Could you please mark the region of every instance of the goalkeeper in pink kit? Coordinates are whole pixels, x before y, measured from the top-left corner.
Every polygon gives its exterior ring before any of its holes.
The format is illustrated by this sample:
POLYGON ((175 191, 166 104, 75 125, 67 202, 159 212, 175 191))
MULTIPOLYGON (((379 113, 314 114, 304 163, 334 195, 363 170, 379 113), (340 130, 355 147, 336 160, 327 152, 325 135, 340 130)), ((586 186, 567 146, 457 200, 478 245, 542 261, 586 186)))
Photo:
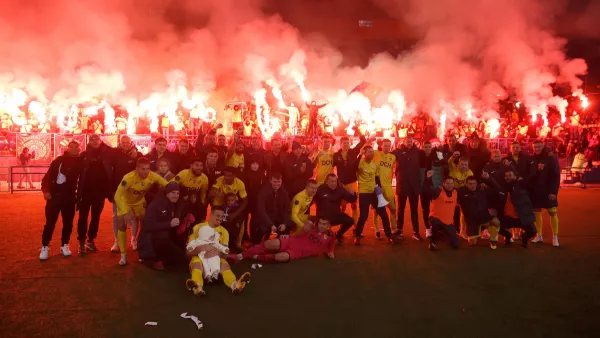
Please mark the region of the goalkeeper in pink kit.
POLYGON ((288 262, 293 260, 326 254, 330 258, 334 259, 334 251, 336 239, 335 234, 330 229, 331 222, 325 218, 320 218, 316 227, 308 225, 303 229, 304 231, 294 236, 284 237, 263 241, 263 242, 248 249, 240 254, 229 254, 228 258, 239 261, 246 259, 252 259, 263 262, 288 262))

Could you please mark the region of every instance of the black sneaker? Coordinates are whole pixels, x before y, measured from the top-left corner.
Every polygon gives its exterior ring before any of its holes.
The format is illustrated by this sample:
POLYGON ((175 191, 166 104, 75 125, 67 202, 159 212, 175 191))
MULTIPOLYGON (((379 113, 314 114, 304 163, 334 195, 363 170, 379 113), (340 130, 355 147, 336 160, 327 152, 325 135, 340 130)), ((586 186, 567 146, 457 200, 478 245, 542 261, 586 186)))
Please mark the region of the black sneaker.
POLYGON ((404 238, 403 231, 401 230, 396 230, 392 235, 400 240, 403 240, 404 238))
POLYGON ((434 242, 430 242, 428 246, 428 249, 431 251, 433 251, 437 249, 437 247, 435 243, 434 242))
POLYGON ((85 245, 85 247, 88 251, 95 252, 99 251, 95 245, 94 241, 87 241, 85 245))
POLYGON ((379 231, 376 231, 375 235, 376 239, 380 240, 382 239, 381 234, 379 231))
POLYGON ((521 243, 523 248, 527 248, 528 246, 528 242, 529 244, 530 237, 528 237, 528 236, 524 234, 521 238, 522 243, 521 243))
POLYGON ((512 235, 510 236, 505 237, 504 242, 504 247, 509 247, 511 245, 512 235))
POLYGON ((423 239, 419 233, 413 233, 412 238, 418 241, 423 241, 423 239))
POLYGON ((362 236, 356 236, 354 239, 354 244, 358 246, 359 246, 362 239, 362 236))
POLYGON ((339 234, 336 234, 337 244, 343 244, 343 235, 339 234))
POLYGON ((85 243, 84 241, 80 241, 79 244, 78 254, 81 256, 85 254, 86 248, 85 243))
POLYGON ((389 237, 388 240, 388 242, 393 245, 398 244, 399 242, 397 238, 392 236, 393 237, 389 237))

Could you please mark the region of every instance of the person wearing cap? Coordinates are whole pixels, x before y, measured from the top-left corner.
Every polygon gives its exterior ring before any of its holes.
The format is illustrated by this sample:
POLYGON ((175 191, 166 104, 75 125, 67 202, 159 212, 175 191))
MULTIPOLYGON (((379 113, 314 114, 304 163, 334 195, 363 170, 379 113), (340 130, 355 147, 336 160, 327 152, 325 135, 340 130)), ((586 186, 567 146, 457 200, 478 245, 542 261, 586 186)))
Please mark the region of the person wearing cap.
POLYGON ((143 220, 143 225, 139 237, 138 245, 139 253, 139 258, 144 261, 152 262, 153 266, 156 270, 165 270, 164 262, 172 264, 186 261, 186 255, 184 250, 171 240, 170 232, 179 230, 180 227, 184 226, 182 201, 180 199, 180 192, 181 188, 179 184, 175 182, 170 182, 166 186, 149 205, 143 220))
POLYGON ((313 176, 313 168, 310 160, 303 152, 301 144, 295 141, 292 144, 292 152, 286 159, 284 166, 284 186, 288 192, 290 199, 292 199, 305 188, 306 182, 313 176))

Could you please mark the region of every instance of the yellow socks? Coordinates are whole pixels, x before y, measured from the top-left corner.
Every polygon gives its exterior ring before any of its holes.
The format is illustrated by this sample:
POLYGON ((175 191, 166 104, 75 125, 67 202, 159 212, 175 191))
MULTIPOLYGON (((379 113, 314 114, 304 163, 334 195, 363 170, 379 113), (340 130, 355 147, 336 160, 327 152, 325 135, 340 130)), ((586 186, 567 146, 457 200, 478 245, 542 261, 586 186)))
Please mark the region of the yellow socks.
POLYGON ((356 225, 358 221, 358 209, 354 208, 356 209, 352 209, 352 217, 354 221, 355 226, 356 225))
POLYGON ((534 211, 535 217, 536 228, 538 235, 542 236, 543 225, 543 221, 542 212, 540 211, 534 211))
POLYGON ((224 283, 227 287, 231 287, 234 281, 235 283, 236 279, 236 278, 232 271, 229 268, 228 270, 222 271, 222 276, 224 283))
POLYGON ((379 230, 379 217, 377 213, 375 213, 374 216, 374 223, 375 231, 378 232, 379 230))
POLYGON ((203 271, 198 269, 192 269, 191 272, 191 279, 200 287, 204 286, 203 285, 203 271))
POLYGON ((554 208, 548 209, 549 213, 555 214, 550 216, 552 232, 554 233, 552 234, 556 236, 558 235, 559 223, 557 212, 557 208, 555 206, 554 208))
POLYGON ((122 254, 126 253, 127 236, 126 231, 118 230, 117 234, 117 238, 118 244, 120 251, 122 254))
POLYGON ((499 228, 495 226, 491 226, 487 228, 490 235, 490 240, 493 241, 498 241, 498 238, 499 228))

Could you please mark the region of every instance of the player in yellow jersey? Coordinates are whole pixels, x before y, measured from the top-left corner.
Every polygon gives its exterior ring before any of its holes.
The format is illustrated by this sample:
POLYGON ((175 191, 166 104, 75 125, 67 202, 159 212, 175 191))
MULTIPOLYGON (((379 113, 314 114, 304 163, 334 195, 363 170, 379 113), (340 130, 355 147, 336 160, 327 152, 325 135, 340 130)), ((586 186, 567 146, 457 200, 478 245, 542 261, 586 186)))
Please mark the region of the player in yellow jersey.
MULTIPOLYGON (((449 165, 449 176, 455 179, 455 188, 459 189, 465 186, 467 178, 474 175, 472 171, 469 168, 469 159, 465 156, 460 156, 460 152, 455 151, 448 161, 449 165), (458 165, 454 163, 458 157, 458 165)), ((460 210, 460 206, 457 206, 455 210, 454 219, 454 224, 458 233, 465 239, 468 239, 466 233, 466 223, 465 219, 461 215, 460 210)))
MULTIPOLYGON (((390 220, 392 231, 396 231, 396 202, 394 189, 392 187, 393 168, 396 161, 396 157, 395 154, 391 153, 392 144, 389 139, 384 139, 381 144, 381 150, 375 151, 374 159, 378 166, 380 183, 383 195, 389 204, 388 206, 390 214, 390 220)), ((374 222, 376 234, 376 238, 380 239, 381 238, 379 230, 379 218, 376 213, 374 216, 374 222)))
POLYGON ((308 214, 313 198, 316 193, 318 186, 317 182, 312 179, 307 181, 305 189, 294 196, 291 203, 292 212, 291 216, 291 220, 295 228, 294 234, 299 234, 305 226, 310 226, 314 225, 315 217, 308 214))
POLYGON ((150 161, 144 158, 139 158, 136 163, 136 169, 124 176, 115 194, 114 198, 117 208, 117 220, 118 232, 117 234, 118 244, 121 254, 121 258, 119 264, 122 266, 127 264, 126 245, 127 239, 126 230, 126 224, 135 224, 135 227, 132 226, 132 246, 137 236, 137 226, 145 214, 146 204, 144 196, 154 183, 159 183, 162 187, 166 186, 168 182, 159 175, 150 171, 150 161))
POLYGON ((239 134, 235 133, 234 138, 235 138, 230 147, 226 155, 226 166, 228 166, 239 169, 239 168, 244 167, 244 151, 245 147, 244 143, 239 139, 239 134))
POLYGON ((331 149, 332 143, 332 139, 329 134, 324 135, 322 140, 323 144, 323 149, 315 153, 312 163, 314 168, 316 166, 316 174, 315 179, 319 185, 323 184, 327 176, 328 175, 333 172, 333 157, 334 153, 331 149))
MULTIPOLYGON (((241 218, 248 205, 248 195, 244 183, 236 177, 237 169, 232 167, 226 167, 223 171, 223 176, 218 178, 209 193, 209 200, 212 200, 212 206, 221 206, 225 204, 224 199, 226 195, 231 194, 235 195, 239 203, 239 208, 234 212, 228 215, 228 219, 237 219, 241 218)), ((243 249, 242 244, 242 237, 238 235, 238 243, 235 243, 239 250, 243 249)), ((242 223, 239 234, 243 234, 245 230, 245 225, 242 223)))
POLYGON ((358 223, 355 232, 355 244, 359 245, 362 238, 362 232, 371 206, 381 218, 385 234, 388 238, 389 242, 393 244, 396 242, 395 238, 392 234, 389 219, 385 207, 378 207, 378 200, 374 190, 379 181, 379 173, 378 166, 374 159, 374 152, 373 147, 369 146, 363 147, 364 158, 359 161, 357 169, 359 198, 359 211, 360 211, 358 223))
MULTIPOLYGON (((200 246, 191 251, 187 251, 187 255, 191 258, 189 265, 189 269, 191 274, 190 278, 186 282, 186 288, 191 291, 196 295, 201 296, 207 295, 203 288, 204 280, 203 272, 204 268, 201 260, 198 256, 201 252, 205 252, 205 257, 209 258, 219 254, 219 250, 209 244, 200 246)), ((213 207, 211 210, 211 215, 208 222, 198 224, 194 226, 193 231, 187 242, 194 240, 198 237, 198 232, 200 228, 207 226, 212 227, 219 236, 219 243, 228 247, 229 237, 228 231, 221 225, 225 211, 220 207, 213 207)), ((244 273, 238 280, 236 278, 224 257, 221 257, 220 274, 226 286, 232 290, 233 294, 240 294, 252 277, 249 272, 244 273)))
POLYGON ((172 179, 179 184, 182 190, 181 192, 181 196, 188 201, 191 207, 191 212, 197 222, 201 222, 206 218, 207 198, 208 185, 209 185, 208 177, 203 172, 203 161, 199 157, 191 158, 190 168, 181 171, 172 179))

